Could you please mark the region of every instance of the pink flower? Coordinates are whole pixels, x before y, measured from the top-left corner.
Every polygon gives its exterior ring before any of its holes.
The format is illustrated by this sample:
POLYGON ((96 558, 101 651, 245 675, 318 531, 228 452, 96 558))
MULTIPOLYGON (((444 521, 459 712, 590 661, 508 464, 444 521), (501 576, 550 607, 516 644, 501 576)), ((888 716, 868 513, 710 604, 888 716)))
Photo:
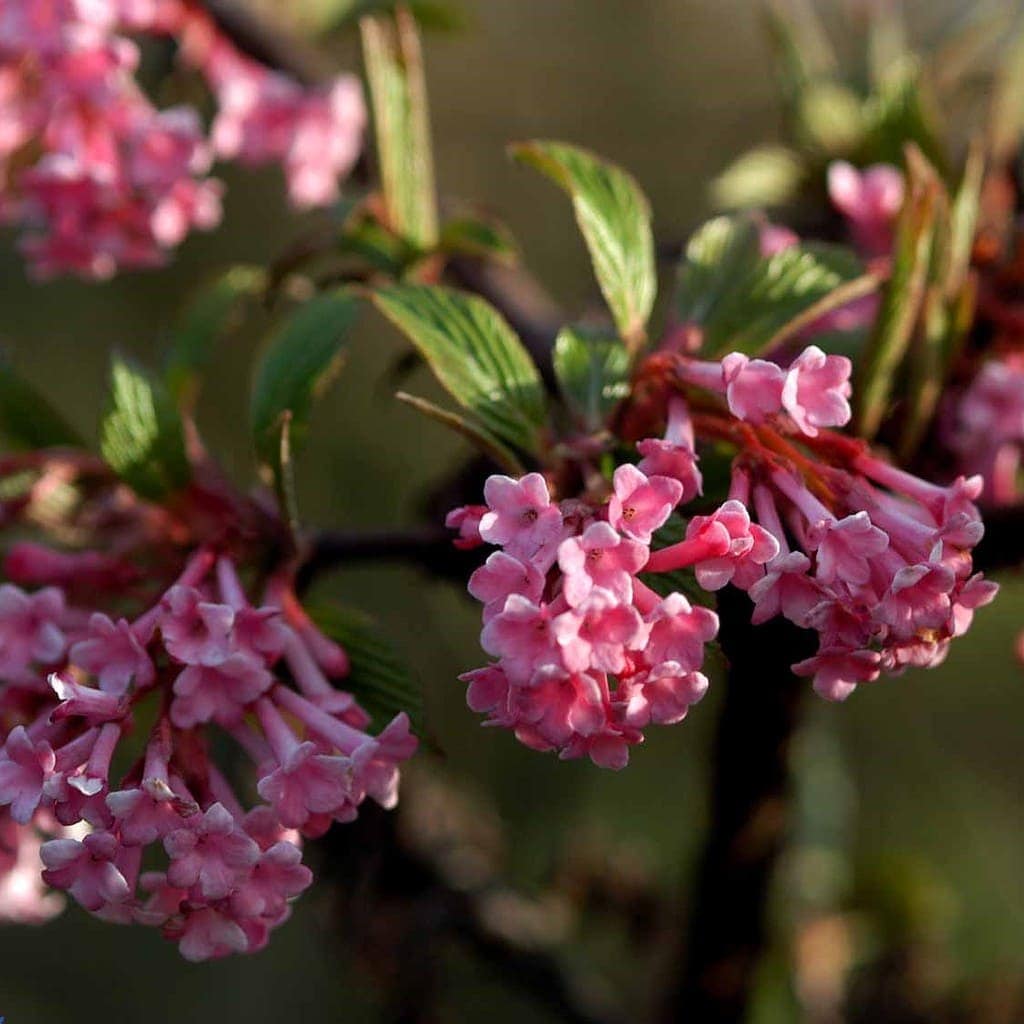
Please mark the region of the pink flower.
POLYGON ((694 516, 688 525, 684 544, 692 544, 695 552, 704 547, 704 553, 695 560, 694 567, 698 583, 706 590, 716 591, 733 581, 739 572, 741 578, 736 582, 750 586, 763 572, 763 566, 772 560, 779 552, 778 542, 770 533, 751 521, 746 507, 738 500, 728 499, 710 516, 694 516))
POLYGON ((684 596, 673 592, 657 604, 646 616, 650 631, 643 653, 646 664, 653 666, 668 662, 677 663, 688 673, 701 667, 704 659, 704 647, 716 637, 719 625, 718 616, 710 610, 699 606, 692 606, 684 596))
POLYGON ((177 926, 169 930, 172 937, 179 939, 179 950, 183 958, 191 962, 201 962, 233 954, 249 952, 249 939, 239 922, 224 908, 206 906, 188 910, 177 926))
POLYGON ((245 707, 253 702, 273 685, 273 677, 262 665, 241 654, 235 654, 216 665, 189 665, 178 675, 173 687, 174 697, 170 709, 171 721, 180 728, 189 728, 203 722, 215 721, 227 728, 240 720, 245 707))
POLYGON ((611 526, 627 536, 646 544, 650 544, 653 533, 665 523, 683 496, 683 486, 678 480, 663 476, 653 476, 649 478, 635 466, 627 463, 617 467, 613 477, 613 495, 610 500, 608 511, 608 520, 611 526))
POLYGON ((160 627, 166 649, 178 661, 187 665, 217 665, 225 661, 232 652, 231 633, 235 618, 234 609, 229 605, 204 600, 202 594, 194 588, 176 585, 167 592, 161 602, 164 613, 160 621, 160 627))
POLYGON ((468 588, 470 594, 485 604, 483 619, 485 623, 503 610, 507 597, 514 593, 535 602, 540 600, 544 587, 544 577, 534 566, 523 563, 502 551, 491 553, 484 565, 477 569, 470 577, 468 588))
POLYGON ((466 703, 471 710, 483 713, 491 713, 493 718, 497 721, 503 720, 509 697, 509 682, 504 672, 496 666, 488 666, 459 675, 459 680, 467 683, 466 703))
POLYGON ((300 742, 272 703, 264 698, 257 704, 257 713, 277 760, 276 766, 261 778, 257 786, 258 794, 273 806, 282 824, 288 828, 302 828, 313 814, 336 814, 358 801, 352 800, 353 765, 350 757, 324 754, 312 741, 300 742))
POLYGON ((0 762, 0 806, 10 805, 11 816, 15 822, 24 825, 29 822, 43 798, 44 788, 56 764, 56 758, 53 750, 45 740, 34 743, 25 728, 18 724, 8 735, 0 762))
POLYGON ((889 547, 889 537, 884 531, 873 525, 867 512, 861 511, 837 520, 819 522, 812 530, 812 540, 816 539, 817 577, 822 582, 829 585, 838 581, 854 585, 863 585, 869 581, 871 573, 870 561, 889 547))
POLYGON ((12 584, 2 584, 0 588, 0 675, 8 681, 23 682, 31 677, 27 670, 32 663, 54 664, 63 656, 66 646, 65 636, 58 624, 64 611, 64 599, 61 591, 48 587, 29 595, 12 584))
POLYGON ((648 672, 630 681, 624 714, 625 723, 634 728, 643 728, 652 723, 661 724, 676 724, 684 719, 691 705, 699 701, 707 691, 709 681, 702 673, 689 670, 677 662, 663 662, 648 672))
POLYGON ((130 706, 126 700, 114 694, 81 685, 66 677, 54 673, 49 676, 49 683, 60 704, 51 712, 50 721, 55 722, 71 717, 82 717, 89 726, 124 718, 128 713, 130 706))
POLYGON ((109 904, 121 904, 129 900, 131 895, 130 887, 115 862, 121 847, 116 837, 109 832, 94 832, 80 841, 69 839, 55 839, 44 843, 40 850, 40 856, 45 868, 41 876, 48 885, 69 892, 81 906, 90 911, 97 911, 109 904))
POLYGON ((488 653, 501 658, 504 671, 518 683, 527 684, 541 668, 562 666, 562 657, 555 633, 552 613, 548 605, 535 603, 520 595, 513 594, 507 600, 504 610, 486 624, 481 634, 481 644, 488 653))
POLYGON ((552 561, 556 547, 562 533, 562 516, 558 508, 552 505, 546 481, 540 473, 530 473, 517 480, 507 476, 493 475, 486 482, 484 492, 489 511, 480 520, 480 535, 486 542, 505 547, 508 553, 545 571, 552 561))
POLYGON ((125 694, 133 684, 140 689, 150 686, 156 677, 154 667, 144 647, 128 622, 122 618, 115 623, 103 613, 96 612, 90 617, 88 638, 72 644, 69 657, 72 663, 96 676, 100 689, 116 695, 125 694))
POLYGON ((901 639, 911 639, 924 630, 939 631, 949 623, 952 612, 951 596, 954 588, 955 577, 952 571, 942 564, 923 563, 904 567, 896 573, 877 615, 892 627, 894 634, 901 639))
POLYGON ((453 542, 454 546, 462 550, 470 550, 484 543, 479 531, 481 519, 488 511, 487 506, 481 505, 468 505, 454 509, 446 515, 445 524, 447 528, 457 530, 460 534, 453 542))
POLYGON ((636 467, 639 471, 652 478, 656 476, 671 478, 679 482, 683 488, 678 504, 686 504, 702 493, 702 475, 697 467, 698 457, 692 448, 666 440, 651 438, 639 441, 636 447, 642 458, 636 467))
POLYGON ((638 612, 630 605, 620 603, 610 592, 598 587, 593 589, 577 607, 563 613, 554 620, 554 632, 561 649, 564 663, 569 672, 582 672, 592 669, 601 672, 617 673, 623 671, 626 664, 625 649, 637 649, 643 645, 647 631, 638 612))
POLYGON ((752 360, 740 353, 731 353, 721 360, 723 380, 726 386, 726 396, 730 411, 739 419, 758 425, 782 409, 783 396, 786 374, 777 364, 758 359, 752 360))
POLYGON ((903 202, 904 190, 903 176, 894 166, 883 164, 874 165, 861 172, 845 161, 835 161, 828 167, 828 192, 833 205, 847 218, 856 245, 868 257, 887 255, 892 248, 893 224, 903 202))
POLYGON ((620 536, 608 522, 596 522, 587 527, 582 536, 567 539, 558 547, 558 563, 564 575, 563 593, 571 606, 578 606, 596 586, 608 590, 618 600, 629 603, 632 599, 632 576, 642 568, 647 560, 648 550, 646 544, 620 536))
POLYGON ((748 593, 755 606, 751 619, 754 624, 761 624, 780 614, 799 626, 807 626, 809 614, 823 599, 824 591, 821 585, 807 574, 811 564, 808 557, 799 551, 786 554, 781 554, 766 565, 766 574, 751 586, 748 593))
POLYGON ((278 918, 287 912, 287 902, 302 893, 312 882, 312 873, 301 861, 301 850, 291 842, 279 841, 261 853, 248 880, 231 898, 231 906, 238 917, 254 917, 259 916, 278 918))
POLYGON ((850 421, 851 412, 848 400, 851 393, 850 376, 852 369, 852 362, 846 356, 828 355, 814 345, 806 348, 790 366, 786 373, 782 396, 782 404, 799 429, 808 436, 816 436, 819 427, 843 426, 850 421))
POLYGON ((229 811, 219 803, 213 803, 204 814, 193 819, 188 826, 170 833, 163 840, 170 862, 167 872, 167 880, 172 886, 187 889, 197 886, 203 900, 216 900, 224 898, 249 877, 260 855, 258 845, 240 829, 229 811))
POLYGON ((867 650, 853 650, 838 648, 819 651, 817 655, 792 666, 792 671, 798 676, 813 676, 813 687, 818 694, 828 700, 835 701, 845 700, 859 683, 872 681, 878 678, 880 671, 880 657, 878 653, 867 650))

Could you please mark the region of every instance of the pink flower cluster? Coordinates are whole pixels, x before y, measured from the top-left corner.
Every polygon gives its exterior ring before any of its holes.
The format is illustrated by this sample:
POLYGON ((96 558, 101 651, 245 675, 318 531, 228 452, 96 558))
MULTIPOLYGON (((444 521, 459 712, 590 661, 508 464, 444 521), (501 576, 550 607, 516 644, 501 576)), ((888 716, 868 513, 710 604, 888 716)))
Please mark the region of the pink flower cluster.
POLYGON ((897 168, 887 164, 878 164, 859 171, 846 161, 836 161, 829 166, 827 177, 828 194, 835 208, 844 216, 857 249, 867 259, 890 255, 893 243, 893 227, 904 200, 904 177, 897 168))
MULTIPOLYGON (((663 599, 636 576, 647 563, 652 536, 666 521, 684 494, 683 481, 624 464, 616 471, 612 498, 602 510, 572 499, 554 504, 543 476, 533 472, 519 480, 493 475, 484 487, 487 506, 480 514, 477 540, 500 547, 469 579, 469 592, 484 604, 483 648, 498 659, 495 664, 466 674, 469 707, 489 715, 489 723, 514 729, 518 740, 538 750, 558 750, 563 759, 589 756, 596 764, 617 769, 627 764, 630 746, 642 741, 646 725, 679 722, 707 690, 707 678, 700 672, 705 646, 717 634, 717 615, 674 592, 663 599)), ((464 521, 457 511, 452 521, 464 521)))
POLYGON ((993 504, 1006 504, 1019 500, 1021 456, 1024 445, 1024 358, 1017 352, 983 362, 967 388, 956 397, 946 418, 945 440, 949 448, 958 455, 963 472, 980 474, 985 481, 984 498, 993 504))
POLYGON ((157 266, 192 230, 214 228, 221 216, 221 185, 207 176, 215 155, 255 163, 278 159, 284 163, 293 200, 303 206, 329 203, 337 196, 337 179, 348 172, 359 153, 365 116, 358 82, 345 75, 323 91, 309 90, 243 56, 216 31, 209 17, 181 0, 0 0, 0 218, 23 229, 21 245, 33 270, 40 278, 66 273, 104 279, 121 270, 157 266), (197 110, 185 105, 158 111, 135 81, 140 49, 125 33, 172 34, 181 40, 183 54, 208 79, 220 106, 209 143, 197 110))
POLYGON ((972 572, 971 551, 984 532, 975 504, 982 481, 960 478, 946 488, 927 483, 872 456, 864 446, 824 430, 849 420, 850 361, 810 347, 787 368, 734 353, 713 364, 675 353, 651 357, 656 373, 671 366, 666 435, 638 442, 639 464, 620 464, 604 488, 589 486, 585 495, 553 501, 545 477, 533 472, 518 480, 493 475, 484 489, 485 505, 456 509, 448 518, 462 548, 484 543, 500 547, 469 580, 469 592, 484 604, 481 644, 497 661, 467 674, 469 705, 532 747, 620 769, 648 724, 678 722, 708 687, 701 670, 705 646, 718 632, 715 614, 675 592, 661 599, 640 575, 692 571, 697 585, 711 593, 731 584, 750 595, 755 625, 779 616, 818 634, 818 654, 792 667, 797 674, 813 676, 815 691, 831 700, 844 700, 860 682, 943 661, 952 638, 966 631, 976 609, 992 600, 997 587, 972 572), (730 489, 725 501, 708 513, 689 516, 683 540, 661 547, 656 539, 674 511, 701 493, 697 437, 736 445, 730 489), (693 418, 681 392, 702 390, 693 418))
MULTIPOLYGON (((160 927, 190 961, 262 949, 271 929, 288 918, 290 902, 310 884, 311 872, 301 862, 301 838, 323 834, 333 821, 350 822, 367 795, 388 808, 397 801, 398 765, 416 750, 407 718, 401 713, 376 737, 365 731, 370 720, 352 695, 331 683, 349 672, 346 652, 315 628, 283 578, 270 581, 262 605, 250 604, 231 558, 200 549, 175 583, 133 621, 73 607, 55 585, 28 592, 11 582, 0 586, 0 715, 4 733, 0 771, 0 916, 40 920, 54 910, 54 898, 40 887, 38 858, 43 862, 42 881, 104 920, 160 927), (234 753, 235 771, 250 760, 261 803, 247 811, 210 750, 215 731, 234 753), (135 719, 154 722, 141 747, 131 737, 135 719)), ((4 570, 37 581, 59 564, 41 548, 13 549, 4 570)))

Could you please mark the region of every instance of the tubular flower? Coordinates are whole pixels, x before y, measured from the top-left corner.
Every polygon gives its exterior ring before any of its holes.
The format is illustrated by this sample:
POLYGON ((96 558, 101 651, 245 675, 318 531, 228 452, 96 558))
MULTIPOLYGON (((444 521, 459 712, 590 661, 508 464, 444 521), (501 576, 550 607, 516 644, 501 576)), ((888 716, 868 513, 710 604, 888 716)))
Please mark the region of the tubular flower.
MULTIPOLYGON (((47 585, 31 591, 9 582, 0 589, 0 919, 43 920, 60 908, 60 891, 103 920, 160 927, 189 960, 258 951, 313 879, 300 854, 303 837, 319 836, 335 821, 350 822, 367 796, 387 808, 396 803, 399 765, 417 748, 404 712, 371 736, 368 715, 338 683, 349 672, 348 654, 314 625, 294 594, 291 568, 273 571, 263 585, 245 580, 238 539, 226 534, 181 558, 177 544, 160 542, 165 525, 152 507, 139 505, 139 523, 125 524, 123 488, 110 531, 147 551, 148 572, 137 586, 124 588, 121 574, 111 574, 105 586, 47 585), (261 801, 247 810, 240 795, 252 790, 261 801), (236 792, 234 778, 252 783, 236 792)), ((73 556, 34 545, 13 547, 8 559, 27 579, 47 580, 73 556)), ((102 500, 89 513, 94 528, 106 515, 102 500)))
MULTIPOLYGON (((518 479, 492 476, 485 487, 486 511, 456 510, 448 519, 465 547, 467 521, 479 521, 479 541, 499 547, 471 577, 469 592, 484 604, 482 647, 496 660, 464 675, 469 706, 531 747, 620 769, 648 725, 677 723, 708 688, 700 667, 718 628, 717 615, 674 589, 686 572, 693 588, 713 592, 731 584, 751 596, 755 624, 780 616, 818 635, 818 653, 792 666, 827 700, 844 700, 859 683, 942 661, 953 637, 964 633, 976 608, 991 601, 997 587, 971 571, 971 550, 983 533, 975 502, 983 486, 976 476, 939 487, 889 465, 861 443, 829 431, 850 419, 850 362, 811 346, 786 367, 734 353, 712 363, 672 350, 653 355, 639 371, 641 381, 653 385, 666 427, 665 437, 638 437, 639 464, 623 463, 608 478, 589 477, 585 494, 554 495, 549 478, 535 472, 518 479), (718 506, 685 511, 700 492, 697 443, 730 444, 734 451, 729 492, 718 506)), ((635 422, 651 422, 650 407, 635 422)))
POLYGON ((214 228, 221 218, 221 184, 208 176, 215 155, 251 164, 277 160, 285 166, 291 200, 298 206, 325 205, 337 198, 337 181, 351 170, 360 149, 365 116, 360 88, 353 76, 342 76, 323 91, 306 90, 293 80, 241 55, 220 33, 207 15, 182 0, 128 3, 111 0, 0 0, 0 113, 5 126, 0 133, 0 218, 23 229, 22 246, 34 274, 42 278, 64 273, 103 279, 125 269, 159 266, 191 231, 214 228), (129 35, 175 37, 185 61, 205 75, 219 107, 209 140, 197 110, 185 105, 157 110, 135 80, 140 50, 129 35))

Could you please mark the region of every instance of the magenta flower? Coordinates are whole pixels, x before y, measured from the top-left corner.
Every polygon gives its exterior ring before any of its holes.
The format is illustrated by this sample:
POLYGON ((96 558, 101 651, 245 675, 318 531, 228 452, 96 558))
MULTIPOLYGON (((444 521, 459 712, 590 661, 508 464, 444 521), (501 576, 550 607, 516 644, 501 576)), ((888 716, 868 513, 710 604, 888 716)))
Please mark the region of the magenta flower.
POLYGON ((801 432, 812 437, 817 435, 819 427, 842 426, 849 422, 851 415, 849 400, 852 391, 849 381, 852 370, 852 362, 846 356, 826 355, 818 346, 810 345, 798 356, 786 371, 781 403, 801 432))
POLYGON ((683 495, 683 486, 678 480, 665 476, 647 476, 636 467, 627 463, 617 468, 613 477, 613 491, 608 510, 608 521, 611 526, 627 536, 646 544, 650 544, 653 533, 666 522, 683 495))
POLYGON ((18 725, 13 728, 8 736, 0 758, 0 806, 9 805, 11 816, 15 822, 24 825, 30 821, 43 797, 44 789, 56 766, 56 757, 50 745, 44 740, 35 743, 23 726, 18 725))
POLYGON ((88 637, 73 644, 69 656, 72 663, 96 676, 100 689, 118 695, 125 694, 133 684, 140 689, 153 684, 155 676, 153 664, 139 638, 125 619, 120 619, 115 623, 107 616, 98 612, 90 616, 88 637))
POLYGON ((202 816, 198 815, 185 826, 167 835, 162 842, 171 861, 167 871, 167 880, 173 886, 184 889, 196 886, 204 901, 223 899, 249 877, 260 853, 258 845, 239 828, 232 814, 221 803, 213 803, 202 816))
POLYGON ((596 586, 611 592, 618 600, 629 603, 632 599, 632 576, 643 567, 648 557, 648 547, 641 542, 623 537, 607 522, 596 522, 587 527, 581 537, 572 537, 562 542, 558 549, 558 564, 564 575, 563 594, 571 606, 578 606, 596 586))
POLYGON ((310 869, 301 863, 301 850, 291 842, 279 841, 261 853, 246 884, 231 896, 231 908, 239 918, 263 917, 277 919, 288 912, 288 901, 300 895, 312 882, 313 877, 310 869))
POLYGON ((122 904, 130 899, 131 891, 127 881, 115 862, 122 845, 111 832, 95 832, 78 841, 71 839, 55 839, 44 843, 39 852, 45 868, 41 876, 49 886, 67 891, 83 908, 95 912, 109 904, 122 904))
POLYGON ((934 563, 921 563, 903 568, 896 573, 878 612, 879 617, 891 626, 896 637, 904 640, 915 638, 920 631, 940 631, 948 625, 952 612, 952 597, 956 580, 953 572, 945 565, 934 563))
POLYGON ((868 257, 887 255, 892 247, 894 221, 903 203, 904 189, 903 175, 894 166, 878 163, 861 172, 845 161, 835 161, 828 167, 828 190, 831 201, 847 220, 856 245, 868 257))
POLYGON ((29 595, 10 583, 0 586, 0 676, 11 681, 22 682, 29 678, 27 670, 32 663, 47 665, 56 663, 66 651, 66 638, 59 624, 64 611, 64 599, 61 591, 50 586, 29 595))
POLYGON ((241 654, 234 654, 215 665, 189 665, 178 675, 173 686, 174 697, 170 709, 171 721, 180 728, 188 728, 204 722, 215 721, 227 728, 241 720, 244 709, 269 689, 273 684, 273 677, 263 665, 241 654))
POLYGON ((840 581, 847 584, 862 585, 869 581, 871 574, 871 560, 889 547, 889 536, 873 524, 867 512, 861 511, 845 517, 841 520, 821 521, 812 528, 812 540, 816 538, 817 576, 822 583, 830 584, 840 581))
POLYGON ((176 585, 165 594, 161 603, 164 613, 160 621, 160 627, 166 649, 176 660, 186 665, 219 665, 233 652, 231 634, 235 619, 235 610, 229 605, 207 601, 199 591, 192 587, 176 585))

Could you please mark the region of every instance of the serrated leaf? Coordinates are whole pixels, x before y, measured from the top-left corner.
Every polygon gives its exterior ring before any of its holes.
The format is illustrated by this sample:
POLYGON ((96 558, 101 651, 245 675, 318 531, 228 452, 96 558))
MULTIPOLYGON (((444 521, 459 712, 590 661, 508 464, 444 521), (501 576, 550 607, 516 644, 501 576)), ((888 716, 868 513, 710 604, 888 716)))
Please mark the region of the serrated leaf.
POLYGON ((510 151, 517 160, 535 167, 561 187, 571 197, 577 221, 587 243, 597 279, 620 333, 633 351, 644 342, 647 321, 655 299, 657 282, 649 203, 634 178, 620 168, 581 148, 558 142, 532 141, 511 146, 510 151))
POLYGON ((464 437, 477 447, 483 454, 514 476, 520 476, 525 473, 525 469, 515 455, 499 440, 484 427, 471 419, 440 407, 424 398, 400 391, 395 394, 397 399, 405 403, 464 437))
POLYGON ((497 438, 524 451, 536 454, 546 422, 546 403, 540 374, 518 337, 498 311, 481 298, 454 289, 416 285, 394 285, 377 290, 371 295, 375 306, 411 340, 439 380, 457 402, 472 413, 475 420, 497 438))
POLYGON ((922 309, 932 256, 939 196, 934 183, 924 186, 911 175, 906 199, 898 221, 891 277, 883 293, 882 305, 871 340, 858 366, 854 385, 855 417, 858 433, 868 439, 873 438, 884 419, 894 384, 895 374, 906 354, 922 309))
POLYGON ((239 318, 240 308, 244 300, 258 293, 266 285, 267 275, 264 269, 256 266, 243 265, 230 268, 199 289, 186 306, 173 330, 166 368, 166 380, 172 395, 178 400, 188 402, 198 386, 199 379, 209 363, 218 340, 229 331, 239 318))
POLYGON ((190 479, 191 471, 186 454, 182 422, 170 395, 161 382, 121 358, 112 361, 110 404, 100 426, 100 449, 104 458, 118 476, 144 498, 158 500, 184 487, 190 479))
POLYGON ((288 425, 288 451, 294 457, 305 439, 313 406, 340 369, 344 342, 356 319, 359 303, 350 291, 340 288, 317 296, 295 309, 271 334, 268 345, 257 367, 252 391, 250 414, 256 451, 261 464, 271 469, 280 494, 283 480, 282 431, 288 425))
POLYGON ((720 217, 708 222, 691 237, 679 273, 675 312, 681 323, 699 326, 703 336, 702 352, 712 357, 734 350, 753 355, 760 352, 797 318, 811 310, 827 308, 827 296, 864 275, 859 260, 846 248, 813 242, 795 245, 767 257, 761 257, 758 225, 749 217, 720 217))
POLYGON ((350 660, 351 672, 338 685, 352 693, 365 711, 371 715, 373 728, 378 731, 386 726, 396 714, 404 711, 409 717, 412 730, 422 736, 424 725, 424 706, 422 685, 391 644, 382 638, 372 618, 355 609, 324 604, 312 606, 309 610, 311 616, 324 633, 344 648, 350 660))
POLYGON ((596 431, 603 427, 621 400, 629 395, 630 357, 628 351, 619 339, 598 335, 589 335, 579 328, 565 327, 556 338, 553 360, 555 374, 561 391, 567 403, 588 431, 596 431))
POLYGON ((519 257, 519 250, 514 238, 505 224, 495 218, 469 212, 448 220, 442 227, 439 245, 441 251, 450 255, 465 255, 494 260, 509 265, 517 264, 519 257))
POLYGON ((753 149, 743 154, 715 179, 711 187, 712 204, 721 209, 728 210, 760 208, 784 205, 794 199, 805 176, 803 162, 798 154, 783 146, 766 146, 753 149))
POLYGON ((8 443, 16 447, 30 450, 54 447, 85 447, 82 439, 40 392, 15 370, 4 353, 0 352, 0 433, 8 443))
POLYGON ((396 5, 394 15, 372 15, 361 18, 360 28, 376 136, 384 202, 390 227, 411 246, 425 252, 437 244, 438 229, 434 174, 421 46, 415 20, 404 5, 396 5))

